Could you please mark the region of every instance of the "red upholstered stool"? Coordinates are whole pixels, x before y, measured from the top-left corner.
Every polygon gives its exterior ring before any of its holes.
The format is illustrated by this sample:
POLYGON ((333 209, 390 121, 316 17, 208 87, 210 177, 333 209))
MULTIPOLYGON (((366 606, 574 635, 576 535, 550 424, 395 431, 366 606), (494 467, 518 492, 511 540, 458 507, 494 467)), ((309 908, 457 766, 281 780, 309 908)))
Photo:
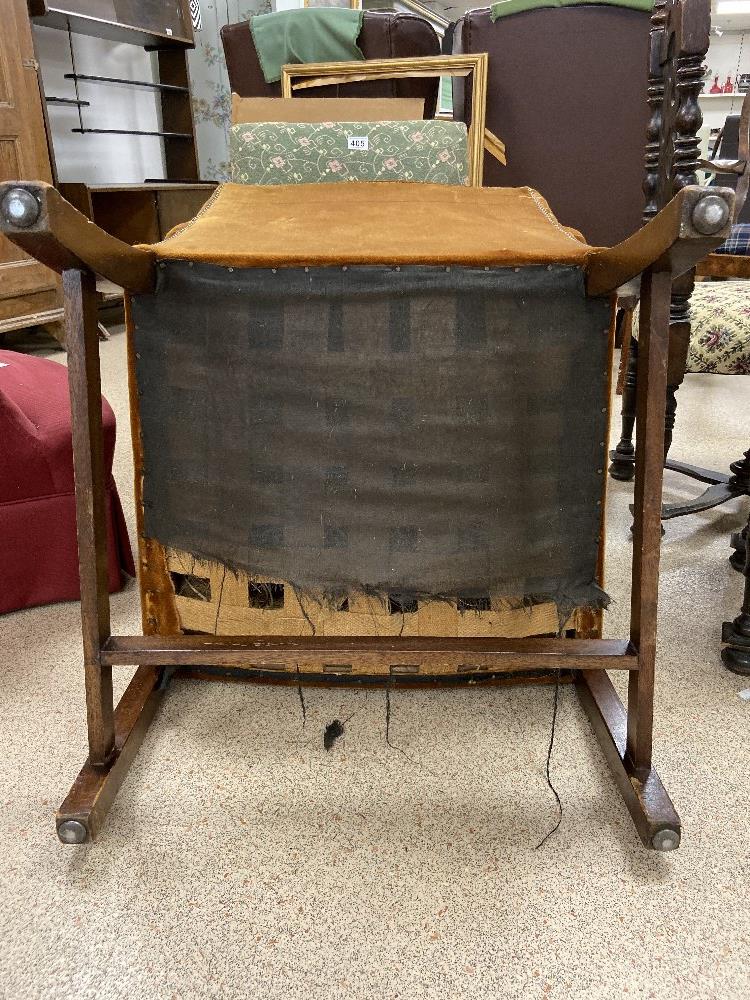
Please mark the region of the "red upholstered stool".
MULTIPOLYGON (((0 613, 52 602, 78 599, 80 595, 77 550, 70 411, 66 369, 59 363, 0 349, 0 613)), ((116 435, 115 415, 106 400, 102 399, 104 450, 107 475, 108 547, 108 573, 110 593, 122 589, 124 573, 135 576, 132 554, 120 501, 111 473, 116 435)))

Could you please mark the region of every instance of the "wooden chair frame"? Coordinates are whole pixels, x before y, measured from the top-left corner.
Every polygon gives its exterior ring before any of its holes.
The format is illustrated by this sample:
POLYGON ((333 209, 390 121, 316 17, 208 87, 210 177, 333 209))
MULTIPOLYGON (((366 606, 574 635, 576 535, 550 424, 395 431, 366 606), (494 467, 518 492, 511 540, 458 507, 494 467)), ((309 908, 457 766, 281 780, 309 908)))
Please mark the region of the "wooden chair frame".
POLYGON ((71 405, 81 591, 81 607, 89 757, 57 815, 57 833, 64 843, 81 843, 96 836, 176 667, 189 676, 208 666, 263 674, 263 662, 283 663, 293 670, 302 652, 307 662, 329 663, 338 658, 382 663, 415 658, 426 665, 452 661, 490 667, 494 674, 550 668, 573 670, 577 691, 643 842, 655 850, 673 850, 680 842, 680 820, 651 763, 664 431, 670 293, 673 278, 691 267, 727 237, 733 194, 727 190, 684 189, 652 222, 622 244, 600 254, 588 273, 587 294, 608 297, 623 283, 641 274, 642 340, 637 406, 644 444, 637 450, 630 632, 628 639, 349 638, 182 635, 116 636, 111 631, 106 566, 107 547, 95 277, 98 272, 131 292, 149 292, 155 285, 155 258, 149 251, 130 247, 100 230, 47 185, 31 182, 0 184, 0 230, 23 249, 62 274, 71 405), (116 708, 113 703, 112 668, 123 664, 139 668, 116 708), (626 712, 606 672, 610 668, 629 672, 628 708, 626 712), (717 219, 717 203, 725 209, 717 219))
POLYGON ((468 130, 469 180, 471 186, 482 186, 485 145, 495 157, 505 163, 505 147, 501 140, 485 129, 487 77, 488 57, 486 53, 454 56, 438 56, 327 63, 296 64, 283 66, 281 79, 282 97, 291 98, 295 91, 326 85, 341 84, 372 80, 444 76, 472 78, 472 120, 468 130))

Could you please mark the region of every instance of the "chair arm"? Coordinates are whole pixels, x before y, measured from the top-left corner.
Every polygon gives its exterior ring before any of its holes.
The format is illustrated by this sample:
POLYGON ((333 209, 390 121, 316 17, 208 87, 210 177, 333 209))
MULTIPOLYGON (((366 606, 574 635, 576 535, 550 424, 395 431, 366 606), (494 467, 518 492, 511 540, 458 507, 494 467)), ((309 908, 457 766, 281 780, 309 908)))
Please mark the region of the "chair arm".
POLYGON ((717 277, 731 279, 750 279, 750 255, 738 255, 725 253, 717 254, 710 254, 699 263, 696 270, 697 275, 703 277, 717 277))
POLYGON ((726 174, 731 173, 739 175, 743 174, 747 166, 746 160, 734 160, 718 159, 714 160, 708 159, 699 159, 699 167, 707 172, 718 174, 726 174))
MULTIPOLYGON (((699 160, 700 165, 704 170, 717 174, 734 174, 738 176, 738 182, 735 189, 735 198, 734 221, 738 221, 740 213, 750 190, 750 90, 745 95, 742 105, 739 126, 738 156, 736 160, 717 159, 713 160, 699 160)), ((719 138, 714 147, 715 153, 719 146, 719 138)))
POLYGON ((89 270, 106 278, 130 292, 147 292, 153 289, 155 282, 155 259, 149 251, 132 247, 105 232, 66 201, 55 188, 45 182, 11 181, 0 183, 0 232, 31 256, 57 272, 72 269, 89 270))
POLYGON ((609 294, 651 266, 657 266, 659 270, 670 270, 674 278, 688 271, 730 235, 735 192, 728 188, 705 188, 698 186, 688 186, 682 190, 648 223, 626 240, 614 247, 594 251, 587 261, 587 292, 591 297, 609 294))

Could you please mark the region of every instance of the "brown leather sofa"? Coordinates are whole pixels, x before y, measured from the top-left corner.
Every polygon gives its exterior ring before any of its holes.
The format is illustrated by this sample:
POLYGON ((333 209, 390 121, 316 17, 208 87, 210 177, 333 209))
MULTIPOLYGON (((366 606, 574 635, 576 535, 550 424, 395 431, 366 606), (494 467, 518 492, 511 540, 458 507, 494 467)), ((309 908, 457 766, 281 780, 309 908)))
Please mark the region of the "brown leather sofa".
MULTIPOLYGON (((642 190, 647 117, 646 91, 650 13, 617 7, 596 5, 540 9, 507 16, 491 23, 489 7, 468 12, 455 24, 453 53, 489 53, 486 126, 506 143, 508 163, 506 168, 489 156, 485 157, 484 185, 493 186, 530 186, 541 192, 562 224, 580 229, 590 244, 612 246, 640 227, 644 203, 642 190)), ((454 117, 467 123, 471 118, 470 98, 462 80, 454 80, 454 117)))
MULTIPOLYGON (((431 56, 440 55, 440 43, 435 31, 427 21, 416 15, 405 13, 365 12, 358 44, 366 59, 431 56)), ((221 33, 231 90, 243 97, 281 96, 280 83, 269 84, 265 82, 253 41, 248 22, 223 26, 221 33)), ((339 86, 305 90, 303 96, 389 97, 422 98, 425 102, 425 119, 434 117, 437 104, 439 81, 435 79, 402 80, 362 82, 339 86)))

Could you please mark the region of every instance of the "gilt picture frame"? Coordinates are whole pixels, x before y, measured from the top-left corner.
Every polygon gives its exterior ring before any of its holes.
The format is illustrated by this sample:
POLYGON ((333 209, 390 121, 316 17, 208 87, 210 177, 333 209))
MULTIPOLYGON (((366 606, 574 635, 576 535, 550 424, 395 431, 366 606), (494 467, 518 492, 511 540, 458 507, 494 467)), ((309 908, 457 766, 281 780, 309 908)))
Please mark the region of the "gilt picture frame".
POLYGON ((449 76, 454 77, 471 77, 472 117, 468 130, 469 185, 482 186, 485 133, 486 103, 488 57, 486 53, 458 55, 324 63, 288 64, 282 67, 281 84, 283 97, 290 98, 302 90, 316 87, 365 81, 449 76))

